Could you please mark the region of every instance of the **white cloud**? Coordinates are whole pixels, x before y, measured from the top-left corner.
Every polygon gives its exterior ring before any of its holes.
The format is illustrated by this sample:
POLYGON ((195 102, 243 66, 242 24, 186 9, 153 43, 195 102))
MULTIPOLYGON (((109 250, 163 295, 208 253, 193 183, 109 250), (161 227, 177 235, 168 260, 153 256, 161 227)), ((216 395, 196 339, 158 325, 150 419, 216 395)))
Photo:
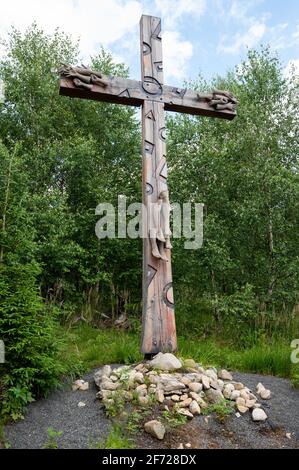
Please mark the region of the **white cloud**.
POLYGON ((223 37, 217 49, 219 53, 238 54, 243 47, 252 47, 258 43, 266 33, 267 29, 266 25, 263 21, 257 20, 251 25, 247 31, 243 34, 238 33, 231 38, 229 44, 225 44, 226 37, 223 37))
POLYGON ((155 6, 158 11, 162 16, 163 25, 167 29, 173 29, 176 25, 181 19, 183 15, 194 15, 200 17, 204 12, 206 8, 206 0, 155 0, 155 6))
POLYGON ((181 39, 180 33, 173 31, 165 31, 162 37, 163 41, 163 52, 164 62, 165 78, 172 77, 179 80, 185 77, 186 69, 188 62, 191 58, 193 53, 193 46, 189 41, 185 41, 181 39))
POLYGON ((9 0, 11 1, 1 2, 1 15, 0 36, 4 37, 12 24, 22 31, 23 31, 35 20, 44 30, 50 33, 57 27, 70 34, 75 38, 81 37, 80 45, 83 56, 88 57, 96 52, 99 44, 107 46, 112 44, 137 28, 142 11, 141 1, 133 0, 125 1, 119 0, 9 0))
POLYGON ((297 41, 299 41, 299 23, 297 26, 297 29, 295 33, 293 33, 292 37, 297 41))

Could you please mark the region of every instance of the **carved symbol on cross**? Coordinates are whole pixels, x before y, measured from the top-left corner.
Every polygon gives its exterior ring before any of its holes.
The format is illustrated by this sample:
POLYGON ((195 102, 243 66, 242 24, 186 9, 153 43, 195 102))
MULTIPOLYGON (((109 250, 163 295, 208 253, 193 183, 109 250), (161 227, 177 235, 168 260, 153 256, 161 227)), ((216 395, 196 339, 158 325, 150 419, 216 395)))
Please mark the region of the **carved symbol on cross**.
POLYGON ((141 350, 146 356, 168 351, 175 351, 177 346, 172 283, 170 234, 169 225, 169 202, 167 177, 165 122, 164 111, 172 111, 232 120, 236 114, 237 100, 229 91, 214 90, 210 93, 201 93, 191 90, 163 85, 163 70, 161 28, 161 18, 143 15, 140 20, 141 82, 120 77, 109 77, 85 67, 62 66, 60 70, 60 94, 80 98, 134 106, 142 106, 143 147, 143 203, 147 209, 156 204, 161 204, 160 212, 147 210, 143 220, 147 236, 143 241, 143 326, 141 350))

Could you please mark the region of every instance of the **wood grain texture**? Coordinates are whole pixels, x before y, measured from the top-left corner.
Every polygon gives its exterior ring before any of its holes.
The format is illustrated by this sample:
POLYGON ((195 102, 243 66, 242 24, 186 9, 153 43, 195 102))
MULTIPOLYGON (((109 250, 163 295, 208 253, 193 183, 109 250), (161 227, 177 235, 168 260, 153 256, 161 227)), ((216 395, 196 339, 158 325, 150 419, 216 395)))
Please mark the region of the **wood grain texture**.
MULTIPOLYGON (((171 261, 171 250, 166 250, 168 261, 163 261, 152 256, 150 240, 147 235, 143 240, 143 313, 141 351, 145 354, 153 354, 158 352, 175 351, 177 347, 172 280, 171 261)), ((155 100, 145 100, 142 109, 142 126, 143 134, 142 138, 143 158, 143 203, 147 210, 143 221, 145 235, 149 234, 150 215, 149 208, 151 203, 157 203, 160 192, 168 189, 167 184, 167 177, 164 104, 155 100)), ((154 83, 157 91, 163 83, 162 47, 160 34, 161 30, 161 22, 159 18, 142 16, 140 25, 141 39, 141 51, 142 79, 146 78, 149 83, 154 83)))
MULTIPOLYGON (((108 77, 108 84, 105 88, 94 84, 90 90, 76 87, 72 80, 62 76, 60 80, 60 94, 83 99, 88 99, 133 106, 140 107, 144 101, 154 101, 160 103, 164 103, 164 110, 169 111, 220 118, 231 120, 236 116, 236 112, 229 110, 217 110, 209 104, 211 95, 210 93, 200 93, 201 99, 198 99, 198 92, 164 85, 159 86, 155 80, 151 82, 148 77, 143 81, 138 81, 117 77, 108 77)), ((158 61, 159 66, 157 70, 157 63, 153 64, 153 68, 156 68, 156 75, 161 77, 163 75, 159 68, 162 67, 162 62, 158 61)), ((150 52, 144 57, 151 56, 150 52)))

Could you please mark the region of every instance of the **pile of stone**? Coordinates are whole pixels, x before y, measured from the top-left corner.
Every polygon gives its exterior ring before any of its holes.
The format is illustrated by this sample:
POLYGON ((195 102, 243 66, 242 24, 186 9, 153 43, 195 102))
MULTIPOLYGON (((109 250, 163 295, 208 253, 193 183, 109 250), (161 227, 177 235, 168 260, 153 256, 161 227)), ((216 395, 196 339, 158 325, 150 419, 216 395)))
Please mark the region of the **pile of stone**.
MULTIPOLYGON (((202 409, 206 408, 211 404, 216 404, 228 400, 236 406, 237 416, 251 410, 253 421, 263 421, 268 418, 258 401, 257 395, 264 400, 268 400, 272 394, 260 382, 257 386, 256 396, 248 387, 238 381, 234 381, 231 373, 224 369, 218 371, 212 367, 206 369, 191 359, 185 360, 183 363, 171 353, 159 353, 151 361, 140 363, 134 367, 124 366, 112 369, 108 364, 95 373, 94 379, 99 391, 96 396, 102 400, 105 406, 113 405, 115 400, 120 397, 127 402, 135 400, 141 405, 146 405, 152 402, 156 402, 163 405, 166 409, 174 408, 179 413, 190 419, 197 415, 201 414, 202 409)), ((159 425, 155 421, 147 426, 148 433, 150 427, 158 429, 159 425)), ((164 434, 159 431, 159 435, 164 434)))

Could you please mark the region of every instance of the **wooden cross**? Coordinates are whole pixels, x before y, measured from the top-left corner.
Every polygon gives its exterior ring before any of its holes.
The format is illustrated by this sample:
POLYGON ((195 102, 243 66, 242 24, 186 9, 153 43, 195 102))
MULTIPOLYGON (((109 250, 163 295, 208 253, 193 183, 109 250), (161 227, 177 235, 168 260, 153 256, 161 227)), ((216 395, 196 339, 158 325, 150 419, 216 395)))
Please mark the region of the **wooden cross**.
MULTIPOLYGON (((142 15, 140 22, 141 69, 141 81, 137 81, 118 77, 108 77, 84 67, 63 66, 60 70, 60 94, 67 96, 142 107, 143 191, 143 206, 149 209, 152 203, 159 203, 167 207, 168 201, 165 122, 165 111, 169 111, 221 118, 232 120, 236 114, 236 100, 230 92, 215 90, 210 93, 199 93, 195 91, 164 85, 163 72, 161 30, 161 18, 142 15)), ((171 257, 171 246, 169 240, 155 230, 150 233, 153 217, 150 210, 145 210, 143 217, 143 223, 147 235, 143 240, 143 311, 141 351, 147 357, 160 352, 170 352, 177 350, 177 345, 172 280, 171 257)))

